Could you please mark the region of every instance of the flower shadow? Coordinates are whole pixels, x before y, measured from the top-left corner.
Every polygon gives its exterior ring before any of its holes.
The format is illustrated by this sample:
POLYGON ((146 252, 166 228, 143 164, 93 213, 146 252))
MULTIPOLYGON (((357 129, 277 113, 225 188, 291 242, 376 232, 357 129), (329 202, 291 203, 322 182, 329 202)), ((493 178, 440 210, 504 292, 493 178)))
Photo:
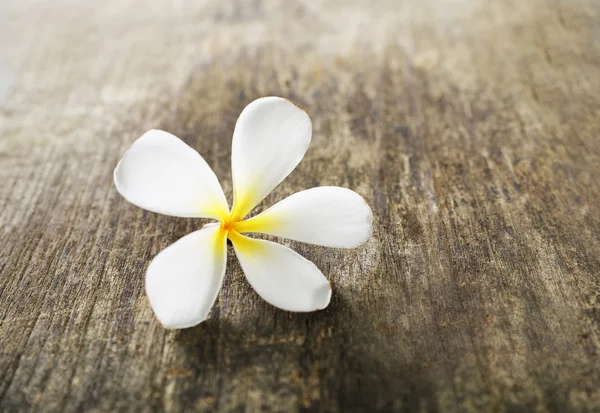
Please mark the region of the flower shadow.
POLYGON ((265 303, 257 308, 258 317, 254 323, 239 323, 231 313, 223 314, 217 307, 211 318, 198 327, 176 332, 174 357, 186 365, 189 376, 176 393, 180 405, 196 405, 203 400, 210 402, 210 410, 220 410, 227 406, 235 405, 268 410, 330 411, 361 412, 414 411, 437 412, 434 384, 423 374, 420 367, 407 360, 421 358, 410 354, 394 330, 379 322, 374 312, 362 311, 349 295, 338 292, 327 309, 313 313, 288 313, 274 308, 265 303))

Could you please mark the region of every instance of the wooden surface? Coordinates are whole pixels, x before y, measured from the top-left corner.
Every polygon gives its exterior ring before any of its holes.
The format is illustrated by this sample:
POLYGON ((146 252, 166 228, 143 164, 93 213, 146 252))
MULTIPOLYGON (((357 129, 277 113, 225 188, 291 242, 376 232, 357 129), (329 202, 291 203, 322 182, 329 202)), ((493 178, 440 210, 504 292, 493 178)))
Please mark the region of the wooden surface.
POLYGON ((214 2, 106 0, 101 2, 13 0, 0 3, 0 412, 14 412, 583 412, 600 411, 600 5, 597 0, 539 0, 313 1, 222 1, 214 2), (249 101, 266 94, 290 98, 311 113, 314 125, 313 141, 302 163, 260 208, 297 191, 319 185, 343 185, 363 194, 375 213, 374 237, 356 250, 337 250, 286 242, 321 268, 333 285, 332 304, 324 311, 308 314, 285 313, 268 305, 252 291, 230 249, 225 285, 208 321, 193 329, 166 332, 154 318, 144 293, 144 270, 153 255, 206 222, 150 214, 126 203, 112 185, 112 171, 124 150, 148 128, 161 128, 176 134, 201 153, 216 172, 231 200, 230 147, 235 118, 249 101))

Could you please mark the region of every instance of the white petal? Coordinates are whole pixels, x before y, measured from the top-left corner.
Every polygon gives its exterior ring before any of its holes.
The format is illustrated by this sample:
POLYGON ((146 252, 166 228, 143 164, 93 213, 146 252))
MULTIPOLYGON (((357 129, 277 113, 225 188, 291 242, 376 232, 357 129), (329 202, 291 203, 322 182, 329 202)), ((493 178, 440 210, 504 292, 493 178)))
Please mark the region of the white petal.
POLYGON ((235 233, 230 232, 229 236, 246 277, 257 293, 266 301, 272 305, 284 310, 298 312, 306 312, 319 310, 328 306, 331 296, 331 288, 329 283, 318 268, 310 261, 285 246, 264 240, 254 239, 235 233))
POLYGON ((185 328, 194 326, 205 320, 215 301, 221 287, 226 265, 226 238, 224 233, 217 224, 192 233, 182 238, 159 253, 151 262, 146 273, 146 292, 153 310, 159 321, 167 328, 185 328))
POLYGON ((276 97, 265 97, 253 101, 242 112, 235 126, 232 148, 232 170, 234 189, 234 202, 233 213, 235 218, 241 219, 255 206, 261 201, 296 167, 303 157, 310 143, 312 132, 312 125, 308 114, 288 100, 276 97))
POLYGON ((257 216, 236 225, 236 230, 240 232, 257 232, 279 236, 303 242, 331 247, 350 248, 356 247, 367 241, 372 236, 372 212, 362 197, 349 189, 338 187, 319 187, 295 193, 257 216))
POLYGON ((201 156, 176 136, 160 130, 150 130, 138 139, 124 155, 114 171, 114 181, 118 191, 131 203, 153 212, 182 217, 212 217, 218 219, 228 212, 227 202, 217 178, 215 174, 201 156))

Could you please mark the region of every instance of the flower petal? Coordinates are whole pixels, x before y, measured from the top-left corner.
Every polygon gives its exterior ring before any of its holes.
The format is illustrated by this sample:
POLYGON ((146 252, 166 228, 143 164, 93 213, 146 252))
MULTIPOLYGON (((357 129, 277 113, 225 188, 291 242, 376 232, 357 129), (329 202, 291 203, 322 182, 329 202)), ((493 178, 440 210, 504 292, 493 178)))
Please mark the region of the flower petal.
POLYGON ((277 97, 265 97, 253 101, 242 112, 235 126, 232 148, 232 170, 234 193, 233 217, 237 220, 241 219, 255 206, 261 201, 296 167, 303 157, 310 143, 312 132, 311 120, 307 113, 288 100, 277 97))
POLYGON ((114 181, 118 191, 131 203, 150 211, 180 217, 212 217, 217 219, 228 214, 228 206, 221 187, 215 174, 201 156, 176 136, 160 130, 150 130, 138 139, 124 155, 114 171, 114 181))
POLYGON ((372 212, 362 197, 349 189, 338 187, 319 187, 295 193, 257 216, 236 225, 236 230, 240 232, 258 232, 287 238, 303 242, 331 247, 350 248, 356 247, 367 241, 372 236, 372 212))
POLYGON ((146 292, 153 310, 159 321, 167 328, 185 328, 194 326, 205 320, 215 301, 221 287, 226 265, 226 240, 225 233, 216 224, 192 233, 182 238, 159 253, 151 262, 146 273, 146 292))
POLYGON ((284 310, 298 312, 306 312, 319 310, 328 306, 331 296, 331 288, 328 281, 313 263, 285 246, 264 240, 254 239, 241 235, 233 231, 229 235, 243 270, 250 284, 263 299, 272 305, 284 310))

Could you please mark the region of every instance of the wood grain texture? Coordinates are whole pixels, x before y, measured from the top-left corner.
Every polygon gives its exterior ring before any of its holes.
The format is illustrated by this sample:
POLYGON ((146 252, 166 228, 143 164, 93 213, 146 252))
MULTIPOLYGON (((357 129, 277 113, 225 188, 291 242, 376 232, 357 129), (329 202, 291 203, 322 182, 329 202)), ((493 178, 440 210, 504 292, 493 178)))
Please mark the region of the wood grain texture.
POLYGON ((14 0, 0 4, 0 412, 600 412, 600 3, 595 0, 553 0, 293 1, 276 0, 199 2, 105 0, 101 2, 14 0), (375 233, 365 246, 352 250, 337 250, 286 242, 321 268, 333 285, 332 304, 322 312, 292 315, 263 303, 245 280, 231 249, 224 287, 208 321, 193 329, 166 332, 154 318, 144 293, 144 271, 153 255, 206 222, 155 215, 125 203, 112 184, 112 170, 126 148, 148 128, 162 128, 180 136, 206 158, 231 199, 230 145, 234 124, 244 105, 265 94, 287 97, 306 109, 314 121, 313 141, 301 165, 261 204, 259 210, 301 189, 322 185, 342 185, 363 194, 375 213, 375 233))

